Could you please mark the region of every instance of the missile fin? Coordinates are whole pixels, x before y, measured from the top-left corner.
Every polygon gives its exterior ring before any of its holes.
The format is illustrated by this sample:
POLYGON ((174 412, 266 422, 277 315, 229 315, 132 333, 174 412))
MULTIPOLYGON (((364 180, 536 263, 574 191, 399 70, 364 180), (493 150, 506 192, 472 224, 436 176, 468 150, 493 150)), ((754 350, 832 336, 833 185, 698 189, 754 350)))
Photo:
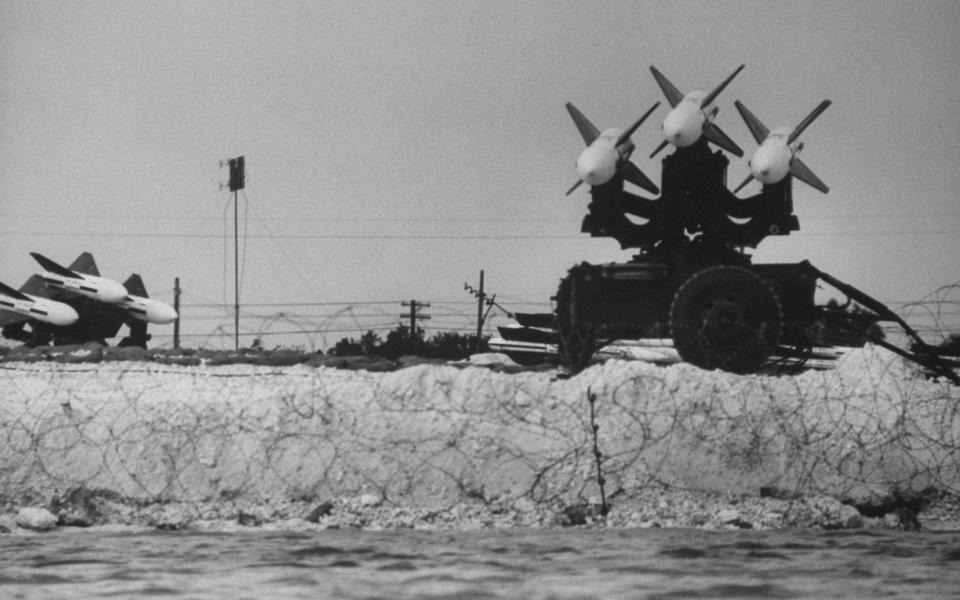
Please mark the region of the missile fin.
POLYGON ((600 132, 572 103, 568 102, 566 107, 587 146, 591 144, 600 136, 600 132))
POLYGON ((745 65, 741 64, 733 73, 711 92, 706 96, 703 99, 701 103, 701 109, 705 109, 708 105, 712 103, 713 101, 733 79, 739 72, 745 68, 745 65))
POLYGON ((129 294, 145 298, 149 298, 144 284, 139 274, 133 273, 123 284, 129 294))
POLYGON ((33 301, 30 297, 23 293, 7 285, 0 282, 0 293, 15 299, 26 301, 33 301))
POLYGON ((737 99, 734 103, 740 114, 757 143, 762 144, 769 134, 769 130, 753 113, 749 111, 745 105, 737 99))
POLYGON ((49 298, 50 295, 46 283, 40 275, 34 273, 19 289, 19 291, 29 295, 49 298))
POLYGON ((31 252, 30 254, 46 271, 57 274, 63 277, 78 279, 83 279, 78 274, 63 266, 39 254, 40 253, 31 252))
POLYGON ((583 182, 581 182, 583 181, 578 179, 576 183, 566 192, 567 197, 568 196, 574 192, 583 182))
POLYGON ((794 158, 791 165, 790 170, 791 174, 812 187, 824 193, 829 193, 829 188, 798 158, 794 158))
POLYGON ((751 174, 747 176, 747 177, 734 191, 735 195, 737 193, 744 187, 751 182, 754 178, 752 174, 751 174))
POLYGON ((628 129, 618 138, 614 145, 618 147, 629 139, 636 130, 650 115, 659 105, 661 103, 658 101, 628 129))
POLYGON ((623 175, 626 180, 653 194, 659 194, 659 189, 633 162, 627 161, 623 165, 623 175))
POLYGON ((670 143, 666 140, 663 140, 657 147, 650 155, 649 158, 652 158, 667 146, 670 143))
POLYGON ((831 100, 824 100, 791 132, 786 141, 787 145, 792 144, 807 127, 831 104, 831 100))
POLYGON ((735 155, 739 157, 743 157, 743 152, 736 143, 713 123, 707 123, 703 132, 704 137, 709 141, 735 155))
POLYGON ((68 268, 77 273, 95 276, 100 276, 99 272, 92 255, 88 252, 83 252, 68 268))
POLYGON ((674 107, 682 101, 684 95, 658 70, 654 66, 650 66, 650 70, 671 106, 674 107))

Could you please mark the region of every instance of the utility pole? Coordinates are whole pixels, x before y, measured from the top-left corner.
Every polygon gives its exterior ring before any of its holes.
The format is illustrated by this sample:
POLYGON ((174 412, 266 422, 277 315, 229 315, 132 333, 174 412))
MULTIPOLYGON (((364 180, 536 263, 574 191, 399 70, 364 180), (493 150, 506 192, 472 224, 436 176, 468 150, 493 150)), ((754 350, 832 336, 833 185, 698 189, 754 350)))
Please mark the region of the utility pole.
POLYGON ((427 320, 431 318, 428 314, 417 313, 419 308, 426 308, 432 305, 428 302, 424 303, 413 299, 408 302, 404 300, 400 305, 409 307, 409 313, 405 315, 401 314, 401 318, 408 317, 409 319, 409 331, 410 341, 416 338, 416 323, 417 319, 427 320))
POLYGON ((474 344, 474 352, 478 352, 481 338, 484 319, 483 311, 483 307, 485 299, 484 284, 484 270, 480 269, 479 285, 479 289, 476 295, 478 300, 477 313, 477 327, 476 336, 474 344))
POLYGON ((180 343, 179 335, 180 331, 180 298, 181 290, 179 277, 176 277, 174 283, 174 309, 177 314, 177 318, 174 322, 173 345, 174 349, 180 349, 180 343))
POLYGON ((478 302, 477 311, 477 327, 476 336, 474 342, 474 353, 478 352, 479 350, 484 323, 491 310, 496 307, 509 317, 514 318, 513 313, 507 310, 495 301, 496 293, 488 297, 484 290, 484 270, 480 270, 479 289, 476 288, 464 282, 464 289, 476 297, 478 302), (488 305, 485 313, 484 311, 484 304, 488 305))
MULTIPOLYGON (((235 349, 239 350, 239 261, 238 238, 238 191, 244 188, 245 178, 245 160, 243 155, 236 158, 229 159, 225 162, 229 167, 229 176, 228 187, 229 191, 233 193, 234 209, 234 232, 235 267, 234 271, 235 293, 234 313, 235 333, 235 349)), ((221 167, 225 164, 221 161, 221 167)))

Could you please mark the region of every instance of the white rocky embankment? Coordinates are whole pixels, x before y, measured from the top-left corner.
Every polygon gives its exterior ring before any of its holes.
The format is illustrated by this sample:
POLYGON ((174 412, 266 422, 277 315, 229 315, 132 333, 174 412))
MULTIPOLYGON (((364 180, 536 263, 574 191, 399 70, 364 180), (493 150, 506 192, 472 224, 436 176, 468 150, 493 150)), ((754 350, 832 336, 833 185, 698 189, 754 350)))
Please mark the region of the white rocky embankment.
POLYGON ((891 513, 907 520, 960 493, 960 387, 927 378, 885 350, 870 347, 847 354, 833 371, 811 371, 792 377, 741 376, 679 364, 664 368, 640 362, 609 361, 564 380, 551 371, 508 373, 476 366, 420 365, 385 373, 304 366, 274 367, 249 365, 185 366, 145 362, 59 363, 3 363, 0 367, 0 498, 11 515, 24 506, 46 506, 63 524, 113 521, 175 527, 220 519, 253 525, 299 518, 327 526, 483 526, 573 524, 596 521, 602 498, 612 509, 605 522, 617 525, 850 526, 891 513), (591 421, 588 391, 595 395, 596 419, 591 421), (601 453, 599 472, 593 442, 601 453))

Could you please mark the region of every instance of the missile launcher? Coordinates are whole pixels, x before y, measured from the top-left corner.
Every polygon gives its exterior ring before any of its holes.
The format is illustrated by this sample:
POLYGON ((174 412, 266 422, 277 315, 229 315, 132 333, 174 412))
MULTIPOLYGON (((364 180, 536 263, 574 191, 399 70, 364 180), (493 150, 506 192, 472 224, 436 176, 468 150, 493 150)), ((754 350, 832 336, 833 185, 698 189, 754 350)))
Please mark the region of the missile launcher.
POLYGON ((823 344, 823 330, 839 330, 886 347, 925 366, 930 371, 960 383, 954 370, 960 363, 922 341, 915 330, 881 302, 804 261, 797 263, 754 264, 749 251, 770 236, 785 236, 799 230, 799 221, 793 210, 792 173, 773 183, 765 183, 757 194, 741 199, 727 188, 728 158, 719 150, 712 150, 705 136, 688 146, 678 147, 662 160, 661 196, 647 199, 627 191, 624 177, 619 172, 606 183, 590 187, 591 200, 580 230, 594 237, 613 237, 623 249, 639 250, 629 261, 603 264, 577 263, 561 280, 555 296, 552 326, 561 362, 573 373, 585 367, 599 347, 618 340, 669 338, 681 359, 706 369, 721 369, 737 373, 754 373, 784 356, 801 360, 823 344), (885 341, 879 322, 895 322, 912 342, 908 351, 885 341), (818 287, 831 287, 847 300, 843 303, 816 304, 815 293, 818 287), (847 310, 855 302, 857 311, 847 310))

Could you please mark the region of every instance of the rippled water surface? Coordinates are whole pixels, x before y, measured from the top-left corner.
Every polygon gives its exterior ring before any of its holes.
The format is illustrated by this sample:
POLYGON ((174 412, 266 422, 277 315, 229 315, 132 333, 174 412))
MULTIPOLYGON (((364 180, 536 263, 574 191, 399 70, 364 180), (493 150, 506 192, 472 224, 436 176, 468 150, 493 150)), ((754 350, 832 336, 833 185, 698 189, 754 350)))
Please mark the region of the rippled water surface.
POLYGON ((355 531, 215 533, 165 532, 136 533, 62 532, 24 537, 0 536, 0 598, 349 598, 353 599, 436 598, 747 598, 939 598, 960 596, 960 532, 814 531, 713 531, 670 529, 636 530, 513 530, 470 532, 373 532, 355 531))

